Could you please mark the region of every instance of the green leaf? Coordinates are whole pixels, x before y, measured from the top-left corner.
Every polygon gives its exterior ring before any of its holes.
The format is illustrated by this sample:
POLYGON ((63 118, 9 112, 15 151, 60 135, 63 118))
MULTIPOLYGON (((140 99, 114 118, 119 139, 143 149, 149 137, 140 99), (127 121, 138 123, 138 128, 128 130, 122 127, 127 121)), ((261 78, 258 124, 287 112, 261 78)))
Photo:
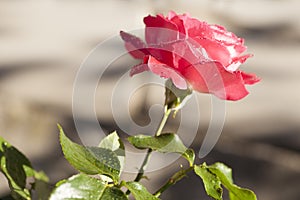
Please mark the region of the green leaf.
POLYGON ((170 79, 168 79, 165 84, 166 91, 165 92, 165 105, 167 106, 167 110, 168 109, 178 110, 183 107, 185 103, 189 98, 193 91, 192 89, 188 88, 183 90, 176 87, 170 79))
POLYGON ((14 199, 30 199, 30 191, 26 186, 26 178, 27 180, 26 172, 23 166, 27 166, 31 168, 31 165, 29 160, 20 152, 15 148, 12 146, 2 138, 0 136, 0 167, 1 171, 5 176, 8 181, 9 186, 11 190, 11 194, 14 199))
POLYGON ((128 138, 128 141, 137 148, 141 149, 145 149, 149 148, 153 150, 156 150, 163 153, 178 153, 183 155, 189 162, 192 167, 194 160, 195 156, 193 151, 191 149, 187 149, 182 142, 178 135, 177 135, 173 133, 166 133, 158 136, 152 136, 142 135, 132 136, 128 138))
POLYGON ((212 165, 208 166, 204 162, 202 165, 194 167, 195 171, 195 173, 201 177, 204 183, 204 184, 207 194, 218 200, 222 199, 222 189, 220 185, 221 184, 229 191, 229 195, 231 200, 256 200, 256 195, 250 190, 242 188, 238 186, 233 183, 232 175, 232 171, 229 167, 222 163, 216 163, 212 165))
POLYGON ((116 131, 114 131, 114 132, 110 134, 103 139, 101 141, 98 147, 99 147, 103 148, 108 149, 116 153, 118 157, 120 164, 120 171, 122 171, 125 163, 125 149, 124 145, 122 141, 119 137, 116 131))
POLYGON ((53 187, 50 186, 49 183, 46 182, 41 180, 36 180, 34 184, 34 189, 36 192, 36 196, 38 200, 48 200, 50 196, 51 192, 51 191, 53 187))
POLYGON ((229 192, 230 199, 233 200, 255 200, 257 199, 255 193, 248 189, 242 188, 234 184, 232 178, 232 171, 229 167, 222 163, 216 163, 208 167, 209 171, 210 171, 216 175, 229 192))
POLYGON ((35 172, 34 175, 35 179, 34 186, 33 184, 35 192, 36 190, 37 199, 42 200, 48 200, 49 198, 53 187, 51 187, 49 183, 49 179, 44 172, 35 172))
POLYGON ((222 200, 222 196, 223 190, 221 186, 221 182, 219 178, 214 174, 209 171, 205 163, 202 163, 204 164, 198 166, 194 166, 194 170, 197 175, 200 176, 204 184, 205 189, 207 194, 217 200, 222 200))
POLYGON ((75 143, 68 139, 64 133, 62 128, 58 125, 60 132, 60 141, 62 148, 65 157, 68 161, 73 167, 81 172, 92 175, 99 174, 107 175, 116 183, 118 182, 120 174, 120 163, 116 153, 109 149, 102 148, 98 147, 85 147, 75 143))
POLYGON ((127 196, 118 188, 113 186, 114 187, 107 187, 102 196, 100 199, 101 200, 128 200, 127 196))
POLYGON ((103 139, 101 141, 99 145, 99 147, 100 147, 114 151, 118 150, 120 148, 124 149, 124 146, 122 142, 118 136, 116 131, 114 131, 114 132, 110 134, 103 139))
MULTIPOLYGON (((46 183, 48 182, 48 177, 41 172, 36 172, 32 167, 30 162, 25 155, 21 153, 21 152, 6 141, 0 136, 0 171, 4 174, 8 181, 9 186, 11 190, 11 194, 14 199, 31 199, 31 190, 36 189, 33 187, 37 183, 40 178, 46 183), (34 178, 32 182, 28 182, 30 177, 34 178)), ((49 185, 46 186, 49 187, 49 185)))
POLYGON ((52 193, 49 200, 69 199, 68 200, 109 200, 113 199, 120 200, 127 200, 127 198, 123 192, 118 188, 106 184, 100 180, 89 176, 84 174, 78 174, 73 176, 66 180, 61 181, 57 183, 57 186, 52 193))
POLYGON ((123 185, 128 188, 128 190, 132 193, 136 200, 158 200, 160 199, 156 197, 147 191, 147 189, 141 184, 137 182, 122 182, 122 186, 123 185))

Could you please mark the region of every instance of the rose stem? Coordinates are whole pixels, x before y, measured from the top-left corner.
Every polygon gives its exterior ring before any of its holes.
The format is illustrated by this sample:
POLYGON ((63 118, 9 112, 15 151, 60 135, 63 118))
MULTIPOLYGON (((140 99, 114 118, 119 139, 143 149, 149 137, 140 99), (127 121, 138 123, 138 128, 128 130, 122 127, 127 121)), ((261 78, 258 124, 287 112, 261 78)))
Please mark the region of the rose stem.
MULTIPOLYGON (((146 166, 149 160, 150 156, 152 152, 152 149, 149 148, 147 151, 146 155, 143 162, 135 179, 133 180, 136 182, 138 182, 143 178, 146 166)), ((155 134, 155 136, 159 136, 161 133, 165 125, 170 114, 172 110, 167 108, 167 106, 165 106, 165 110, 164 115, 161 120, 160 124, 155 134)), ((129 189, 126 193, 128 196, 130 193, 129 189)))

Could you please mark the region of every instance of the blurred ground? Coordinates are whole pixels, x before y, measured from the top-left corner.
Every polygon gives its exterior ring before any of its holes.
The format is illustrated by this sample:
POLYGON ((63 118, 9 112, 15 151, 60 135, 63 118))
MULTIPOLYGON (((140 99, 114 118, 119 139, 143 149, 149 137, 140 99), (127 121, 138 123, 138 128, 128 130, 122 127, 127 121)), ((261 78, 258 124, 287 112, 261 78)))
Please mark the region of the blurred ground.
MULTIPOLYGON (((222 135, 215 149, 205 159, 208 163, 222 161, 233 167, 235 180, 240 185, 253 189, 257 194, 259 199, 268 200, 279 200, 283 199, 296 200, 300 199, 300 103, 300 95, 299 91, 300 81, 300 15, 298 11, 300 4, 299 0, 263 0, 247 1, 227 0, 181 1, 95 0, 86 1, 80 0, 65 0, 61 1, 49 0, 33 1, 1 0, 0 8, 0 135, 25 152, 37 168, 45 170, 50 176, 53 182, 74 172, 62 157, 58 142, 56 123, 61 123, 69 134, 75 133, 72 115, 72 97, 73 85, 79 66, 93 48, 100 42, 117 35, 120 30, 131 30, 143 28, 142 18, 147 15, 172 10, 180 13, 189 12, 192 16, 213 23, 219 23, 246 39, 249 52, 256 54, 242 67, 245 71, 254 72, 262 78, 262 82, 249 89, 251 94, 240 102, 230 102, 226 104, 226 120, 222 135)), ((114 85, 133 63, 132 59, 125 57, 113 63, 114 67, 101 79, 96 98, 101 107, 97 107, 97 115, 102 126, 108 131, 117 128, 111 113, 109 97, 114 85)), ((200 199, 205 199, 200 181, 193 176, 189 179, 185 179, 164 195, 163 199, 200 199)), ((163 93, 162 88, 150 88, 137 94, 133 108, 136 120, 144 118, 150 105, 164 101, 155 97, 163 93), (146 110, 140 107, 146 103, 146 110)), ((159 171, 148 174, 153 182, 160 185, 179 164, 177 162, 159 171)), ((192 145, 199 148, 209 122, 209 115, 204 115, 201 119, 203 123, 192 145)), ((206 105, 210 103, 209 95, 198 95, 202 102, 201 111, 209 114, 210 110, 206 105)), ((0 197, 8 193, 4 178, 0 175, 0 197)), ((108 53, 118 51, 118 46, 110 46, 106 49, 108 53)), ((154 185, 150 190, 155 190, 159 185, 154 185)), ((186 127, 187 133, 190 127, 186 127)))

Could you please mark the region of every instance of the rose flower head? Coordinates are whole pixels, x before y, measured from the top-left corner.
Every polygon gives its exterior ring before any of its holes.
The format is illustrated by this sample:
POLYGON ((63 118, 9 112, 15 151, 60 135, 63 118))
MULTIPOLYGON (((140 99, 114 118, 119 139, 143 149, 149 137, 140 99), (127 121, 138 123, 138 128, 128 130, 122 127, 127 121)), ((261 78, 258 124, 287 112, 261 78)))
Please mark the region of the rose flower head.
POLYGON ((143 60, 140 64, 133 67, 130 73, 131 76, 145 71, 150 71, 164 78, 169 78, 178 89, 185 89, 189 87, 201 93, 210 93, 221 99, 230 100, 238 100, 243 98, 249 93, 246 89, 245 85, 257 83, 260 79, 254 74, 248 74, 238 69, 240 65, 253 55, 249 54, 243 54, 246 50, 243 39, 228 31, 224 27, 217 25, 211 25, 207 23, 191 17, 187 14, 183 14, 179 15, 172 11, 166 16, 159 14, 156 16, 148 16, 144 18, 145 27, 145 42, 135 36, 125 32, 121 31, 121 37, 125 42, 125 46, 128 51, 134 58, 143 60))

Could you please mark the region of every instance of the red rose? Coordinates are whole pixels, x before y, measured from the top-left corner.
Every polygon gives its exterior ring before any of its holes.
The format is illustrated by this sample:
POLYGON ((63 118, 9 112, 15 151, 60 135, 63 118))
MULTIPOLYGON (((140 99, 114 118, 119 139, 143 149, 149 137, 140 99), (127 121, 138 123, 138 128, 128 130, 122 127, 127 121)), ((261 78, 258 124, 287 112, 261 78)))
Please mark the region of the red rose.
POLYGON ((131 70, 131 75, 150 70, 154 73, 164 78, 170 78, 173 82, 175 86, 181 89, 185 89, 189 86, 193 89, 200 92, 213 94, 222 99, 231 100, 239 100, 246 96, 248 92, 245 87, 246 84, 254 84, 260 80, 253 74, 246 74, 237 68, 251 56, 250 54, 242 55, 246 50, 243 39, 238 37, 221 26, 215 25, 211 25, 193 18, 186 14, 178 15, 172 11, 166 17, 160 14, 154 17, 149 15, 143 19, 146 26, 145 34, 146 44, 140 39, 130 34, 121 31, 121 36, 125 43, 126 48, 134 58, 144 60, 141 64, 134 66, 131 70))

